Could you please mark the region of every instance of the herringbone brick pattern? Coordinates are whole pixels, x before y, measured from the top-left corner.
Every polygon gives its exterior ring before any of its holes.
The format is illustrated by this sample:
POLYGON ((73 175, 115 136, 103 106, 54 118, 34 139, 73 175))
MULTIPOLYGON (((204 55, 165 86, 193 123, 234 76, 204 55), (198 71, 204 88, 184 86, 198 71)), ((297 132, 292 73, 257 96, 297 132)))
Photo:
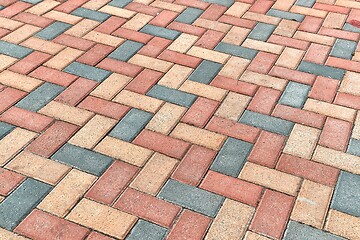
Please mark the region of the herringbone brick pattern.
POLYGON ((77 0, 0 0, 0 239, 71 240, 94 240, 117 239, 138 240, 183 239, 187 240, 284 239, 292 240, 323 239, 360 239, 360 0, 77 0))

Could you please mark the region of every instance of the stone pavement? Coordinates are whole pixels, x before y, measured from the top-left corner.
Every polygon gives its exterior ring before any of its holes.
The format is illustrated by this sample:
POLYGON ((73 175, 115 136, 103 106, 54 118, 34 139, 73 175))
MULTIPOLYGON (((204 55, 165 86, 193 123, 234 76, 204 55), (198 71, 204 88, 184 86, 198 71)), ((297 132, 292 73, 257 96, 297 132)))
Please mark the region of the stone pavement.
POLYGON ((112 239, 145 240, 175 239, 194 240, 203 239, 213 240, 258 239, 319 240, 360 239, 360 0, 354 0, 117 0, 71 0, 67 1, 41 0, 0 0, 0 240, 26 239, 45 240, 107 240, 112 239))

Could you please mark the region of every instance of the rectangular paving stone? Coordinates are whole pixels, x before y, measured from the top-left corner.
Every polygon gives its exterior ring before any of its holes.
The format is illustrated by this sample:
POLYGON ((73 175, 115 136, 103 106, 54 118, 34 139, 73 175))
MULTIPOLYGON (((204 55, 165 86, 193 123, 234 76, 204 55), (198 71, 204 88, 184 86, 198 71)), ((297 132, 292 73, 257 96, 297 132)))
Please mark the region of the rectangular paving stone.
POLYGON ((92 10, 80 7, 71 12, 72 16, 73 15, 86 18, 97 21, 102 22, 103 22, 109 18, 110 16, 110 15, 105 13, 92 10))
POLYGON ((312 157, 312 160, 321 163, 328 165, 356 174, 360 174, 360 157, 356 156, 346 153, 328 148, 323 147, 319 145, 318 145, 312 157))
POLYGON ((293 13, 280 10, 276 9, 270 9, 267 13, 266 15, 291 20, 299 22, 302 22, 305 16, 301 14, 293 13))
POLYGON ((297 0, 295 3, 295 5, 300 6, 311 8, 312 8, 316 1, 317 0, 297 0))
POLYGON ((61 70, 63 69, 70 64, 76 59, 80 57, 84 52, 75 48, 67 47, 49 60, 44 63, 44 66, 51 68, 58 69, 56 70, 61 70))
MULTIPOLYGON (((71 222, 57 217, 50 214, 37 209, 34 209, 26 218, 26 219, 19 224, 14 231, 15 232, 28 237, 39 240, 44 238, 49 239, 59 239, 59 238, 75 240, 80 240, 85 239, 88 234, 89 234, 90 230, 77 224, 71 222)), ((14 238, 9 237, 5 239, 18 240, 22 240, 14 236, 14 238)))
POLYGON ((332 56, 347 59, 351 60, 355 50, 357 46, 357 42, 343 39, 337 39, 330 53, 330 56, 332 56))
POLYGON ((171 40, 175 40, 181 33, 177 31, 161 27, 156 26, 149 24, 145 25, 140 31, 141 32, 156 36, 164 38, 171 40))
POLYGON ((163 134, 147 130, 143 130, 136 138, 133 142, 135 144, 154 151, 162 153, 173 158, 182 159, 186 153, 190 145, 189 143, 163 134))
POLYGON ((71 168, 58 162, 36 155, 26 151, 24 151, 18 155, 6 165, 6 168, 41 181, 47 183, 51 185, 56 185, 59 180, 64 177, 71 168))
POLYGON ((251 162, 260 164, 267 167, 274 168, 277 163, 285 142, 286 138, 281 135, 275 134, 265 131, 261 131, 261 132, 255 143, 250 155, 249 154, 248 160, 251 162))
POLYGON ((244 72, 248 66, 250 62, 249 60, 242 58, 234 56, 232 56, 227 62, 219 73, 219 76, 224 77, 226 77, 232 79, 239 79, 239 78, 244 72))
POLYGON ((325 120, 325 116, 309 111, 296 108, 290 107, 283 105, 277 105, 274 110, 272 114, 275 117, 277 117, 294 122, 306 125, 307 126, 318 128, 322 128, 324 124, 325 120))
POLYGON ((288 195, 266 189, 260 202, 257 208, 251 223, 249 229, 266 236, 272 237, 270 238, 274 239, 281 239, 290 215, 293 204, 294 198, 288 195))
POLYGON ((249 38, 261 41, 267 41, 277 26, 260 22, 256 24, 256 25, 252 30, 248 36, 248 38, 249 38))
POLYGON ((220 102, 225 98, 227 91, 223 89, 209 85, 193 81, 188 80, 183 83, 179 89, 181 91, 196 95, 197 96, 202 97, 220 102))
MULTIPOLYGON (((25 176, 23 176, 20 174, 16 173, 12 171, 6 170, 8 169, 1 168, 0 171, 0 182, 1 180, 0 191, 1 200, 0 202, 5 199, 5 196, 8 196, 12 191, 18 187, 23 180, 25 180, 25 176)), ((1 233, 0 235, 1 237, 1 233)))
POLYGON ((260 41, 248 38, 249 39, 246 39, 242 45, 244 47, 245 47, 262 51, 275 54, 280 55, 283 50, 284 46, 278 44, 260 41))
POLYGON ((132 182, 129 186, 133 188, 151 195, 156 195, 175 168, 178 162, 176 159, 157 153, 155 153, 152 158, 148 160, 146 164, 138 174, 136 178, 132 182))
POLYGON ((240 94, 235 93, 233 92, 229 92, 229 93, 223 101, 219 108, 217 110, 214 115, 220 117, 229 119, 233 121, 238 121, 241 115, 247 106, 250 101, 251 98, 247 96, 240 94))
POLYGON ((3 138, 12 131, 12 130, 16 127, 12 125, 7 123, 1 122, 0 123, 0 141, 3 138))
MULTIPOLYGON (((68 88, 57 97, 56 96, 55 100, 65 104, 67 104, 71 106, 76 106, 82 100, 98 85, 97 82, 82 78, 79 78, 68 88)), ((86 98, 85 102, 90 101, 87 99, 94 99, 89 97, 90 98, 86 98)), ((98 109, 95 106, 94 109, 98 109)))
POLYGON ((229 54, 243 58, 251 60, 255 57, 258 52, 258 50, 256 50, 236 45, 223 42, 220 42, 215 48, 215 50, 221 52, 229 54))
POLYGON ((122 61, 127 61, 139 51, 144 45, 144 44, 137 42, 129 40, 127 40, 122 44, 115 50, 109 55, 109 57, 122 61))
POLYGON ((125 41, 125 39, 117 37, 107 34, 100 32, 95 31, 91 31, 85 35, 82 40, 90 45, 93 45, 93 41, 94 42, 107 45, 109 46, 116 47, 118 46, 125 41))
POLYGON ((218 172, 231 176, 236 177, 238 176, 248 156, 252 148, 253 144, 232 138, 228 138, 220 150, 213 163, 210 168, 211 169, 218 172))
POLYGON ((301 187, 293 209, 290 218, 299 222, 321 229, 325 221, 331 198, 333 190, 331 187, 316 183, 308 180, 304 180, 301 187))
POLYGON ((258 202, 259 201, 263 191, 262 187, 242 180, 238 178, 231 177, 214 171, 208 171, 207 175, 203 178, 200 188, 215 193, 251 206, 257 206, 258 202))
POLYGON ((128 63, 139 66, 144 67, 148 69, 154 70, 160 72, 167 72, 173 65, 173 63, 159 59, 142 55, 138 54, 135 54, 128 62, 128 63))
POLYGON ((35 112, 39 110, 53 99, 64 90, 64 87, 54 84, 46 82, 42 85, 33 91, 19 102, 15 105, 15 106, 29 110, 35 112))
POLYGON ((190 80, 206 84, 209 84, 218 73, 222 67, 223 65, 218 63, 206 60, 203 60, 200 64, 195 70, 189 77, 190 80))
POLYGON ((304 55, 305 51, 289 47, 285 47, 285 48, 280 56, 274 65, 290 69, 296 69, 296 68, 302 59, 304 55))
POLYGON ((58 36, 63 33, 71 27, 73 26, 70 24, 65 23, 56 21, 56 22, 53 23, 35 34, 36 37, 46 40, 52 40, 58 36))
POLYGON ((140 219, 133 228, 129 234, 126 238, 126 240, 136 240, 140 239, 145 240, 163 240, 167 234, 168 230, 165 228, 147 221, 140 219))
POLYGON ((162 189, 158 195, 158 197, 165 200, 182 206, 211 217, 215 217, 224 200, 224 197, 215 194, 177 181, 170 179, 165 185, 162 189))
MULTIPOLYGON (((52 118, 53 118, 67 122, 73 123, 73 124, 81 126, 85 124, 94 114, 94 113, 83 109, 66 105, 67 104, 60 103, 56 101, 51 101, 51 102, 41 109, 40 109, 39 113, 43 114, 52 118)), ((40 116, 44 117, 44 116, 39 114, 39 118, 40 116)), ((36 113, 33 114, 36 115, 36 113)))
POLYGON ((190 107, 196 99, 198 97, 195 95, 191 94, 175 89, 174 89, 159 85, 155 85, 150 89, 146 95, 172 103, 182 106, 186 107, 190 107))
POLYGON ((304 61, 302 61, 299 65, 297 70, 304 72, 322 76, 334 79, 341 80, 342 80, 345 74, 345 70, 328 66, 318 64, 310 62, 304 61))
POLYGON ((217 151, 219 150, 226 139, 225 135, 220 134, 204 129, 193 126, 187 124, 179 123, 170 135, 170 136, 189 142, 212 149, 217 151))
MULTIPOLYGON (((318 32, 321 34, 328 34, 333 35, 329 32, 334 32, 333 30, 327 29, 326 28, 328 28, 337 29, 337 30, 342 28, 347 17, 345 14, 336 13, 334 12, 330 12, 326 17, 324 23, 321 25, 325 28, 321 30, 318 32)), ((343 38, 351 39, 351 38, 355 40, 353 34, 349 33, 346 37, 343 38)), ((344 11, 340 11, 338 12, 342 12, 344 11)))
POLYGON ((111 73, 110 71, 105 70, 91 66, 77 62, 74 62, 64 69, 65 72, 72 74, 92 80, 99 82, 101 82, 107 78, 111 73))
POLYGON ((96 115, 85 124, 68 142, 74 145, 85 148, 91 149, 108 133, 117 122, 116 120, 104 116, 98 115, 96 115))
POLYGON ((40 27, 27 24, 24 25, 12 32, 6 35, 2 40, 10 42, 16 44, 18 44, 22 42, 28 38, 32 36, 38 32, 42 30, 40 27))
POLYGON ((21 59, 33 52, 33 50, 29 48, 18 45, 0 40, 0 53, 3 54, 13 57, 21 59))
POLYGON ((12 193, 2 202, 0 204, 0 227, 4 228, 8 230, 13 230, 22 220, 25 216, 29 214, 51 189, 52 187, 49 185, 30 178, 26 180, 12 193))
POLYGON ((137 191, 131 188, 127 188, 114 205, 114 207, 126 212, 162 226, 168 228, 171 226, 181 210, 181 207, 148 194, 137 191))
POLYGON ((282 104, 297 108, 302 108, 306 100, 311 87, 307 85, 295 82, 289 81, 279 101, 280 104, 282 104))
POLYGON ((215 4, 221 5, 226 7, 230 7, 234 2, 233 0, 201 0, 204 2, 215 4))
POLYGON ((207 126, 206 129, 220 133, 228 136, 242 140, 248 142, 255 143, 258 136, 260 132, 260 129, 246 125, 241 123, 237 123, 231 120, 223 118, 215 117, 213 117, 207 126))
POLYGON ((0 142, 0 166, 3 166, 7 161, 13 157, 25 146, 37 136, 37 134, 33 132, 20 128, 15 128, 15 129, 5 136, 0 142))
POLYGON ((89 228, 91 228, 98 231, 120 239, 124 239, 129 230, 133 227, 137 219, 137 217, 102 204, 83 198, 75 207, 69 214, 66 218, 67 219, 89 228))
MULTIPOLYGON (((345 93, 351 94, 353 95, 360 96, 360 71, 359 73, 348 71, 346 71, 346 73, 340 85, 339 91, 345 93)), ((360 102, 358 101, 354 101, 354 104, 360 102)), ((345 104, 346 105, 349 107, 351 107, 351 105, 345 104)), ((355 106, 354 108, 357 109, 359 109, 355 106)), ((355 66, 355 64, 357 62, 353 62, 355 66)), ((349 63, 343 63, 346 64, 351 64, 349 63)))
POLYGON ((196 8, 188 7, 179 15, 178 16, 174 21, 180 22, 188 24, 192 24, 203 12, 204 11, 196 8))
POLYGON ((218 214, 214 220, 205 238, 207 240, 222 239, 226 239, 230 240, 234 239, 241 239, 245 234, 246 229, 254 211, 254 208, 239 202, 230 199, 226 199, 218 214))
POLYGON ((236 0, 235 2, 225 13, 225 15, 228 15, 233 17, 240 18, 248 11, 251 6, 250 4, 238 2, 236 0))
POLYGON ((30 92, 43 83, 42 81, 35 78, 24 75, 7 70, 6 70, 0 73, 0 83, 4 84, 5 85, 28 92, 30 92))
MULTIPOLYGON (((156 98, 151 97, 141 94, 133 92, 127 90, 123 90, 112 100, 114 101, 131 107, 136 108, 147 111, 152 113, 156 113, 163 103, 164 102, 156 98)), ((161 95, 161 91, 160 93, 156 93, 160 95, 161 95)))
MULTIPOLYGON (((249 83, 266 87, 271 88, 282 91, 284 90, 286 86, 288 81, 282 78, 274 77, 270 76, 270 75, 258 73, 246 70, 241 76, 239 80, 243 81, 249 83)), ((236 84, 239 84, 238 80, 237 82, 236 80, 236 84)))
MULTIPOLYGON (((58 53, 66 47, 66 46, 59 44, 56 43, 52 41, 47 41, 39 38, 33 37, 31 37, 21 43, 21 45, 25 46, 32 49, 50 54, 54 55, 58 53)), ((67 35, 60 35, 63 36, 67 39, 67 35)))
POLYGON ((201 60, 202 59, 199 59, 184 55, 183 61, 179 60, 181 59, 176 59, 177 57, 182 55, 178 53, 186 53, 198 40, 199 38, 200 37, 185 33, 183 33, 166 49, 172 51, 164 51, 159 57, 170 60, 176 62, 180 64, 185 64, 190 67, 196 67, 201 60), (189 59, 189 61, 186 60, 189 59), (175 52, 170 52, 173 51, 175 52), (187 59, 184 58, 186 57, 187 59))
POLYGON ((150 157, 153 153, 153 151, 118 139, 106 136, 95 148, 95 151, 102 153, 117 159, 121 159, 121 160, 132 164, 138 166, 143 166, 144 164, 150 157))
MULTIPOLYGON (((23 176, 20 174, 16 173, 12 171, 6 170, 8 169, 1 168, 0 171, 0 179, 1 183, 0 188, 0 202, 4 200, 6 195, 7 197, 14 189, 18 187, 23 180, 25 180, 25 176, 23 176)), ((1 237, 1 233, 0 235, 1 237)))
POLYGON ((240 119, 239 122, 246 124, 263 129, 264 130, 279 134, 288 136, 290 133, 294 125, 294 123, 289 121, 258 113, 246 110, 240 119))
POLYGON ((197 58, 200 58, 219 63, 224 64, 227 62, 231 55, 223 53, 222 52, 209 49, 197 46, 193 46, 187 53, 189 55, 193 56, 197 58))
POLYGON ((9 19, 4 17, 0 17, 1 20, 0 27, 4 28, 8 30, 14 30, 18 28, 23 25, 23 23, 18 21, 9 19))
MULTIPOLYGON (((293 5, 295 6, 292 6, 290 11, 293 12, 300 14, 306 15, 307 16, 311 16, 321 18, 326 18, 328 13, 327 11, 317 9, 313 8, 309 8, 301 6, 293 5)), ((326 24, 324 24, 322 25, 325 27, 326 24)))
POLYGON ((130 142, 135 138, 151 119, 153 116, 153 114, 134 108, 129 111, 113 129, 109 134, 111 136, 125 141, 130 142))
POLYGON ((303 239, 312 240, 319 240, 317 239, 326 240, 346 240, 343 238, 338 236, 307 225, 294 221, 290 220, 287 226, 287 228, 284 235, 284 240, 305 240, 303 239))
POLYGON ((249 162, 246 162, 239 176, 239 178, 259 185, 264 186, 289 195, 296 196, 301 182, 301 178, 293 175, 289 174, 270 168, 249 162))
MULTIPOLYGON (((1 85, 0 90, 1 90, 0 95, 0 99, 1 103, 0 110, 1 114, 3 112, 12 106, 18 101, 22 99, 22 98, 26 96, 26 93, 22 91, 18 90, 14 88, 8 87, 6 88, 4 85, 0 84, 1 85)), ((0 78, 1 80, 1 75, 0 78)))
POLYGON ((328 215, 327 221, 325 225, 325 230, 329 231, 333 233, 341 236, 345 238, 346 239, 357 239, 360 234, 360 228, 359 230, 360 222, 360 218, 338 211, 330 209, 328 215))
MULTIPOLYGON (((99 9, 99 11, 122 18, 130 19, 132 17, 136 14, 134 11, 126 9, 124 9, 108 5, 106 5, 99 9)), ((119 26, 122 25, 121 22, 119 26)), ((131 7, 129 8, 131 9, 131 7)), ((153 12, 152 14, 154 14, 153 12)), ((116 26, 115 28, 117 28, 116 26)))
POLYGON ((124 190, 126 188, 133 178, 138 172, 138 168, 130 164, 128 164, 123 161, 115 161, 96 182, 86 194, 85 197, 92 199, 98 202, 110 205, 124 190))
POLYGON ((76 169, 72 169, 55 187, 44 199, 38 206, 37 208, 53 214, 63 218, 80 199, 84 194, 96 180, 96 176, 89 174, 83 172, 76 169))
POLYGON ((323 164, 318 163, 314 161, 304 159, 286 154, 282 154, 277 164, 276 169, 280 170, 280 171, 295 175, 314 182, 324 185, 332 187, 336 185, 337 180, 340 170, 336 168, 323 164))
POLYGON ((149 122, 146 126, 146 129, 164 134, 166 135, 170 133, 170 132, 176 125, 187 110, 187 108, 166 102, 161 108, 154 116, 149 122))
POLYGON ((352 215, 356 217, 360 217, 360 187, 359 189, 360 183, 360 175, 349 173, 350 172, 341 171, 334 193, 333 199, 330 207, 333 209, 352 215))
POLYGON ((131 0, 112 0, 112 1, 108 3, 108 5, 116 7, 123 8, 127 5, 133 1, 131 0))
MULTIPOLYGON (((330 12, 326 17, 324 23, 321 25, 325 28, 319 31, 320 34, 325 34, 329 33, 332 35, 330 32, 332 32, 332 30, 328 29, 324 29, 327 28, 340 29, 343 27, 344 23, 346 20, 347 16, 339 13, 330 12)), ((348 35, 349 37, 350 38, 353 38, 349 36, 353 35, 351 34, 348 35)), ((347 37, 344 38, 349 38, 347 37)))
POLYGON ((109 167, 113 160, 110 157, 82 148, 70 144, 66 144, 56 152, 51 158, 58 161, 76 168, 83 171, 99 176, 109 167))
POLYGON ((91 92, 91 95, 104 99, 109 100, 113 99, 113 97, 123 89, 132 79, 133 78, 127 77, 127 76, 115 73, 112 73, 112 74, 97 86, 96 89, 91 92))
POLYGON ((326 121, 322 130, 321 136, 318 144, 323 146, 326 147, 342 151, 345 151, 349 143, 349 138, 351 134, 351 130, 353 126, 352 123, 333 118, 327 117, 326 121))
MULTIPOLYGON (((233 26, 223 39, 221 34, 220 36, 220 33, 216 39, 221 39, 222 37, 222 41, 225 42, 237 45, 240 45, 247 37, 247 36, 251 30, 246 28, 235 26, 233 26)), ((217 43, 218 42, 214 42, 211 46, 214 46, 212 45, 217 43)))
MULTIPOLYGON (((347 151, 349 153, 360 157, 360 141, 359 139, 351 138, 349 144, 347 151)), ((1 130, 1 125, 0 128, 1 130)), ((0 135, 1 137, 1 133, 0 135)))
POLYGON ((183 239, 203 239, 204 236, 210 224, 212 219, 208 217, 201 214, 199 214, 189 210, 184 210, 181 214, 167 237, 168 240, 183 239))
MULTIPOLYGON (((59 11, 53 10, 49 12, 48 12, 42 16, 44 17, 55 20, 61 22, 67 23, 72 25, 76 25, 78 23, 82 20, 80 17, 71 15, 72 14, 66 13, 61 12, 59 11)), ((66 11, 69 12, 69 11, 70 10, 66 11)), ((72 10, 71 8, 70 11, 72 10)))
POLYGON ((309 98, 308 98, 305 104, 303 109, 306 110, 331 117, 341 119, 349 122, 353 122, 356 116, 356 110, 338 105, 309 98))

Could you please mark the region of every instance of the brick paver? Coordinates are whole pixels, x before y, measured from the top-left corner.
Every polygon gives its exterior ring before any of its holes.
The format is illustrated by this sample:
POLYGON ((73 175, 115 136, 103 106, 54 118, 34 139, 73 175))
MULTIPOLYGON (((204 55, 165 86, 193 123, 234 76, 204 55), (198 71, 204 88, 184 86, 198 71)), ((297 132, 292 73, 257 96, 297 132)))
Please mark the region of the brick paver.
POLYGON ((360 239, 360 0, 54 0, 0 0, 0 240, 26 239, 43 240, 107 240, 113 239, 142 240, 182 239, 186 240, 285 239, 291 240, 320 239, 360 239))

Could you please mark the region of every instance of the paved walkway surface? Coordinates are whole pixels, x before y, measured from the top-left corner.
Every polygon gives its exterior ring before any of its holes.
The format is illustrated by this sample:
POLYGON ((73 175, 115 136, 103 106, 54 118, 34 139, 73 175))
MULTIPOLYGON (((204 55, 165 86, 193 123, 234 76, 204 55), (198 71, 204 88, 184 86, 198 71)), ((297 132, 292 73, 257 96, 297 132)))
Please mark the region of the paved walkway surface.
POLYGON ((45 240, 107 240, 112 239, 145 240, 175 239, 192 240, 204 239, 213 240, 257 239, 320 240, 360 239, 360 0, 354 0, 178 0, 72 0, 66 1, 42 0, 0 0, 0 240, 26 239, 45 240))

